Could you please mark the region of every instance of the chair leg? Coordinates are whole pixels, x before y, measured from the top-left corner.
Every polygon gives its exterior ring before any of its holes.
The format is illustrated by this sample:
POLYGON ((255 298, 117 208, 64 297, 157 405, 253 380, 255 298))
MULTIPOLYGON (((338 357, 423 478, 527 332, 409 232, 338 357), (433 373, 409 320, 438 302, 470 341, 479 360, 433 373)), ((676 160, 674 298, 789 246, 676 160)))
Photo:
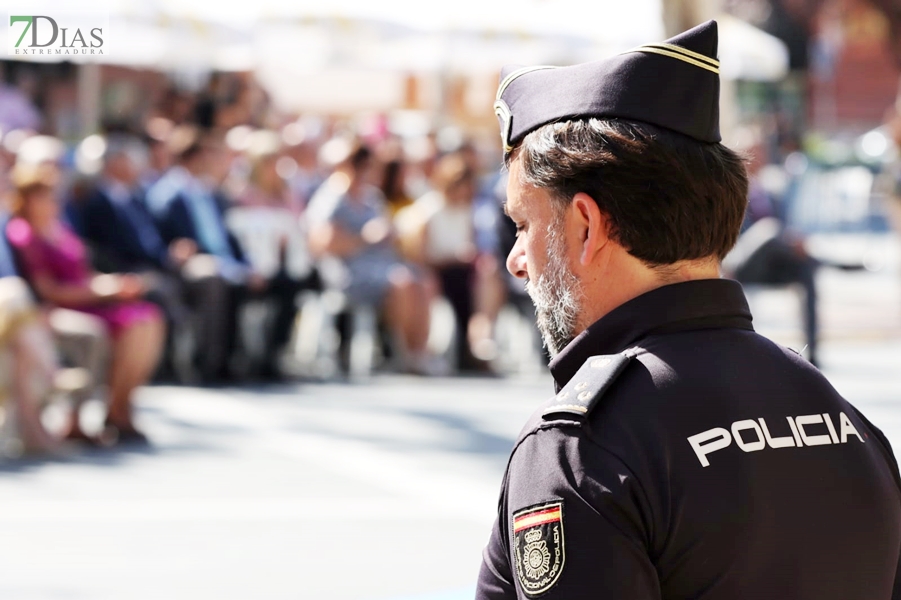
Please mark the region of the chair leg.
POLYGON ((176 328, 171 335, 172 368, 177 381, 183 385, 196 385, 200 380, 200 374, 194 363, 194 359, 197 348, 197 340, 195 326, 176 328))
POLYGON ((365 378, 371 375, 373 367, 373 361, 377 332, 377 326, 375 312, 372 306, 358 306, 353 309, 351 314, 352 324, 352 334, 350 346, 349 375, 353 378, 365 378))
POLYGON ((339 338, 336 325, 336 313, 329 298, 319 294, 304 294, 301 300, 301 305, 296 327, 293 349, 294 356, 302 373, 307 376, 322 380, 333 378, 338 371, 338 342, 339 338))
POLYGON ((457 350, 458 344, 466 343, 466 333, 458 330, 453 308, 449 301, 441 295, 432 301, 430 308, 430 328, 427 346, 432 355, 441 358, 445 366, 452 372, 456 371, 459 366, 457 358, 458 354, 457 350))
POLYGON ((17 425, 18 417, 10 397, 6 399, 2 406, 0 406, 0 459, 5 458, 19 458, 23 452, 23 446, 17 425))
POLYGON ((303 369, 307 369, 315 362, 318 351, 319 341, 323 326, 324 317, 322 304, 317 295, 305 294, 301 297, 299 312, 295 322, 295 328, 292 349, 295 359, 303 369))

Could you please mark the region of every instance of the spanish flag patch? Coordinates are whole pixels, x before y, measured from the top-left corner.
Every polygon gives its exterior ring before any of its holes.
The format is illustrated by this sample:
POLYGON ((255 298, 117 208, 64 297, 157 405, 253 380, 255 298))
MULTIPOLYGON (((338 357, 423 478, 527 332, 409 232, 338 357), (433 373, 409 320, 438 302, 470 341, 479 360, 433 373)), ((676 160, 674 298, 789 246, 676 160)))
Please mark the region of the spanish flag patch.
POLYGON ((537 597, 548 591, 557 581, 562 571, 565 560, 563 521, 563 501, 557 501, 533 506, 517 511, 513 516, 513 544, 515 568, 520 585, 524 593, 531 598, 537 597))

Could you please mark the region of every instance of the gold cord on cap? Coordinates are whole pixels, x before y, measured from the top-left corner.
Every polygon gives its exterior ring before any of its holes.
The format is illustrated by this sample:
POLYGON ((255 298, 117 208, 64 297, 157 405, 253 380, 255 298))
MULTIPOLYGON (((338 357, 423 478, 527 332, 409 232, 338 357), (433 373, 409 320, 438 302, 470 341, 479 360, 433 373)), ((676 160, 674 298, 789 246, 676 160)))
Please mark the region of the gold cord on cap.
POLYGON ((638 52, 652 53, 677 59, 697 67, 719 74, 719 61, 677 46, 669 44, 652 44, 643 46, 625 52, 622 54, 638 52))
POLYGON ((542 65, 544 66, 536 66, 524 67, 516 70, 507 75, 501 82, 496 95, 496 100, 500 100, 504 91, 514 80, 521 76, 534 71, 557 68, 558 67, 542 65))

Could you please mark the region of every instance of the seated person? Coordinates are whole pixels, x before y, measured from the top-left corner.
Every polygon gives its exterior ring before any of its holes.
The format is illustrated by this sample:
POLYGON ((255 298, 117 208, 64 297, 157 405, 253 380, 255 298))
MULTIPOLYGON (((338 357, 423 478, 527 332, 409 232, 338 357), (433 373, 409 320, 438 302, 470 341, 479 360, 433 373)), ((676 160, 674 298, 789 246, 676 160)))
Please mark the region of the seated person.
POLYGON ((408 194, 406 188, 406 174, 407 166, 401 157, 393 157, 385 163, 382 180, 380 188, 385 198, 388 211, 393 218, 401 211, 414 203, 414 201, 408 194))
MULTIPOLYGON (((12 381, 6 386, 5 377, 0 377, 0 404, 11 400, 16 412, 18 429, 24 452, 55 452, 59 447, 59 440, 45 429, 40 419, 41 397, 32 384, 34 380, 46 382, 54 376, 56 369, 52 340, 41 325, 40 316, 25 283, 17 275, 12 252, 0 234, 0 353, 8 353, 11 359, 9 369, 12 381)), ((7 218, 0 213, 0 227, 4 226, 7 218)), ((6 375, 0 366, 0 375, 6 375)))
POLYGON ((325 147, 325 152, 340 155, 335 172, 319 189, 312 198, 307 213, 310 230, 310 245, 314 254, 327 254, 340 258, 346 267, 349 277, 345 291, 352 303, 371 305, 381 309, 401 354, 400 359, 408 370, 421 373, 429 370, 429 358, 426 351, 429 329, 429 296, 421 278, 399 257, 394 244, 394 233, 381 192, 369 183, 374 165, 373 155, 367 147, 336 139, 328 144, 344 144, 345 148, 325 147))
POLYGON ((231 376, 228 369, 230 358, 236 344, 237 310, 243 300, 250 296, 273 298, 277 304, 277 315, 266 335, 268 356, 264 366, 268 375, 278 375, 276 355, 288 340, 296 310, 295 297, 302 285, 278 277, 268 280, 253 270, 234 236, 227 230, 223 216, 225 207, 219 188, 230 161, 221 140, 210 137, 193 139, 179 155, 178 162, 148 191, 146 202, 163 240, 169 244, 188 239, 204 258, 209 271, 229 283, 230 295, 218 302, 203 304, 211 325, 198 343, 203 349, 201 371, 206 379, 212 381, 227 379, 231 376))
POLYGON ((148 380, 156 367, 165 335, 165 327, 159 310, 154 305, 140 300, 146 290, 140 279, 132 275, 99 275, 91 271, 87 263, 85 249, 78 237, 60 220, 60 208, 55 197, 58 173, 51 165, 30 166, 18 165, 13 172, 13 217, 6 227, 7 238, 19 257, 23 273, 41 300, 49 304, 92 315, 103 321, 112 338, 112 354, 108 377, 109 397, 106 426, 119 442, 146 442, 146 437, 133 425, 132 392, 148 380))
POLYGON ((149 269, 167 271, 175 266, 176 258, 161 238, 152 219, 147 211, 139 182, 139 167, 142 161, 140 144, 135 140, 119 137, 107 139, 107 146, 103 158, 103 168, 99 176, 93 183, 85 201, 78 209, 80 225, 76 227, 84 239, 89 242, 100 255, 100 261, 109 265, 111 271, 128 272, 139 272, 149 269))
POLYGON ((749 182, 748 205, 740 236, 734 247, 723 261, 723 270, 726 276, 731 277, 744 284, 786 285, 795 283, 803 287, 805 294, 803 312, 806 354, 811 364, 818 365, 818 301, 816 275, 819 263, 807 253, 803 238, 786 228, 773 199, 761 184, 759 175, 766 162, 766 151, 760 139, 751 138, 756 143, 746 150, 751 159, 748 165, 749 182))
MULTIPOLYGON (((103 375, 106 350, 106 333, 102 323, 95 317, 66 309, 56 308, 43 313, 36 304, 27 284, 20 276, 13 253, 6 239, 5 230, 10 216, 0 208, 0 329, 6 332, 0 336, 9 342, 12 364, 7 366, 12 370, 12 396, 19 418, 18 424, 25 452, 56 451, 59 441, 51 437, 48 445, 40 418, 40 405, 46 393, 52 390, 67 393, 73 402, 64 436, 68 440, 95 442, 101 441, 87 435, 81 428, 79 410, 82 402, 95 395, 97 386, 103 375), (61 354, 72 368, 59 369, 57 354, 61 354)), ((0 384, 0 401, 11 392, 0 384)), ((0 351, 5 345, 0 340, 0 351)))
POLYGON ((296 311, 293 310, 293 298, 298 292, 308 289, 321 290, 318 271, 310 264, 304 213, 305 204, 303 196, 279 173, 279 162, 283 159, 289 161, 293 160, 277 151, 277 147, 265 147, 263 151, 251 155, 251 168, 246 186, 228 211, 226 220, 232 232, 238 236, 239 244, 246 242, 242 248, 256 272, 267 275, 271 290, 284 290, 285 297, 292 302, 280 310, 273 330, 274 338, 272 345, 277 350, 287 343, 296 311))
MULTIPOLYGON (((164 241, 144 201, 144 193, 139 183, 140 167, 143 161, 143 148, 137 140, 119 136, 108 139, 103 169, 83 203, 75 209, 81 226, 79 233, 91 246, 94 256, 94 263, 101 271, 138 273, 148 288, 147 299, 159 305, 165 311, 171 332, 178 328, 196 326, 199 346, 203 347, 202 333, 223 325, 217 323, 207 323, 214 311, 206 311, 205 307, 221 305, 228 294, 227 284, 215 274, 194 265, 198 250, 192 240, 178 239, 169 244, 164 241)), ((175 360, 170 345, 169 360, 175 360)), ((173 371, 179 372, 175 364, 169 364, 173 371)))
POLYGON ((457 347, 457 366, 464 371, 489 371, 488 359, 493 358, 492 325, 498 309, 489 310, 489 303, 499 307, 502 301, 489 297, 501 295, 497 263, 492 254, 478 251, 475 222, 475 198, 477 183, 475 171, 468 165, 462 153, 444 155, 437 163, 432 177, 435 189, 428 192, 398 216, 399 220, 418 221, 411 246, 417 261, 429 268, 437 275, 444 296, 454 309, 459 340, 457 347))
MULTIPOLYGON (((27 453, 52 453, 60 449, 60 439, 46 430, 41 421, 42 401, 50 390, 47 384, 54 379, 58 371, 52 339, 41 321, 41 316, 32 300, 26 284, 18 277, 0 277, 0 404, 9 407, 10 395, 15 410, 16 424, 23 451, 27 453)), ((10 417, 10 411, 6 409, 6 418, 10 417)), ((4 453, 8 450, 4 439, 4 453)))
POLYGON ((296 216, 300 216, 304 206, 303 201, 299 194, 291 188, 283 177, 278 172, 278 161, 284 157, 275 151, 269 151, 253 157, 248 182, 246 187, 237 199, 238 206, 283 209, 290 211, 296 216))

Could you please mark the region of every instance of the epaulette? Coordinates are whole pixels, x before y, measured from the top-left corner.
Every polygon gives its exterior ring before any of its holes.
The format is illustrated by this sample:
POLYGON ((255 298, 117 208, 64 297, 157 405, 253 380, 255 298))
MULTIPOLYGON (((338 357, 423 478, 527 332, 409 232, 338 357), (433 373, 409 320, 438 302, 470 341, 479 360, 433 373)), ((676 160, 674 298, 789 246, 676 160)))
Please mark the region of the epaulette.
POLYGON ((546 420, 563 413, 580 416, 585 416, 589 414, 607 390, 638 353, 634 348, 617 354, 592 356, 588 359, 560 392, 556 395, 541 413, 546 420))

